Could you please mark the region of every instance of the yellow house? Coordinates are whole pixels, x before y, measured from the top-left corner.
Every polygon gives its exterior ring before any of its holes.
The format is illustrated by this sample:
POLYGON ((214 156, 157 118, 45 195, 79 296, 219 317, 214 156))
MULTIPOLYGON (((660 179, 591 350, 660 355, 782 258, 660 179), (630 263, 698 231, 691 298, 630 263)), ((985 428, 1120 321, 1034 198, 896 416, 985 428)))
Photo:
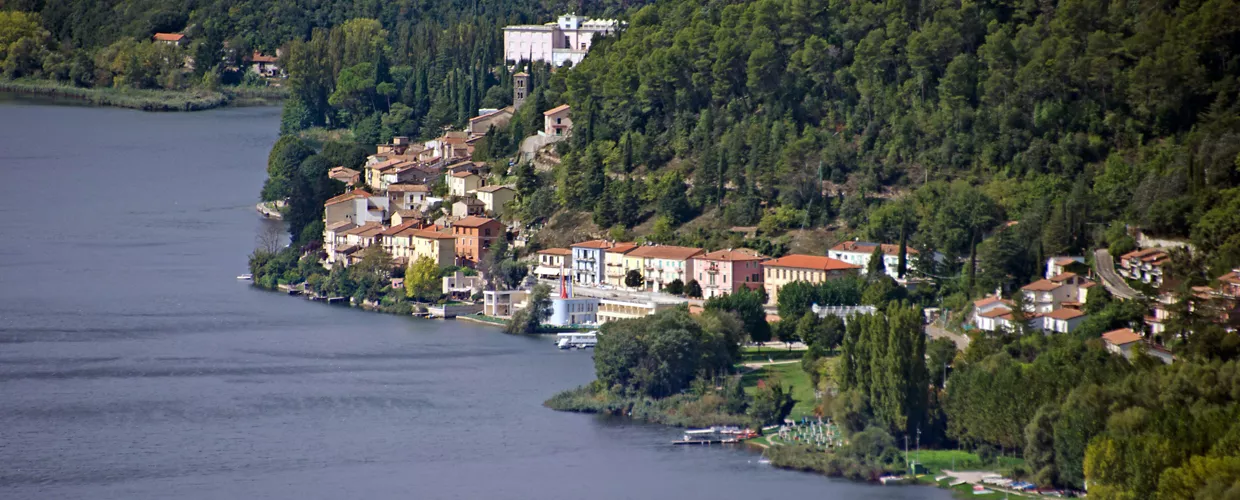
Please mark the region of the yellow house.
POLYGON ((624 277, 629 269, 640 269, 641 263, 640 258, 634 260, 636 267, 629 267, 627 263, 626 255, 639 246, 632 243, 618 243, 610 248, 606 249, 604 254, 605 272, 605 282, 609 285, 619 288, 625 287, 624 282, 624 277))
POLYGON ((516 198, 517 192, 513 189, 509 187, 500 185, 486 186, 477 188, 474 193, 478 200, 483 203, 485 210, 495 213, 500 213, 508 203, 512 201, 516 198))
POLYGON ((460 171, 447 175, 448 192, 452 196, 465 197, 470 192, 478 189, 481 185, 481 177, 469 171, 460 171))
POLYGON ((571 261, 572 251, 566 248, 551 248, 549 249, 541 250, 537 252, 537 265, 534 272, 535 276, 542 279, 560 279, 561 275, 566 275, 571 271, 572 265, 571 261))
POLYGON ((762 263, 763 269, 764 287, 771 304, 778 303, 778 291, 786 284, 797 281, 812 283, 820 283, 848 275, 856 275, 861 266, 844 262, 839 260, 823 256, 817 256, 795 254, 771 260, 762 263))
POLYGON ((455 265, 456 261, 455 243, 457 238, 452 234, 433 231, 419 230, 413 237, 413 243, 415 259, 422 256, 429 256, 440 266, 446 266, 455 265))

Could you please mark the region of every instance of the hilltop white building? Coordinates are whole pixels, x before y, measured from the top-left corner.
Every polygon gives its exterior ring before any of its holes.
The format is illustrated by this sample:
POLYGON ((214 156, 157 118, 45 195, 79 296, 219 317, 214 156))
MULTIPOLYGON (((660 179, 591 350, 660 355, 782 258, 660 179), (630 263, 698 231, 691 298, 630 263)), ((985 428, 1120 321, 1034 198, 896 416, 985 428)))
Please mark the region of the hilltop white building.
POLYGON ((539 25, 517 25, 504 27, 505 59, 511 61, 541 61, 548 62, 557 67, 569 61, 574 65, 581 63, 595 38, 613 33, 620 23, 615 20, 594 20, 574 14, 559 16, 558 21, 539 25))

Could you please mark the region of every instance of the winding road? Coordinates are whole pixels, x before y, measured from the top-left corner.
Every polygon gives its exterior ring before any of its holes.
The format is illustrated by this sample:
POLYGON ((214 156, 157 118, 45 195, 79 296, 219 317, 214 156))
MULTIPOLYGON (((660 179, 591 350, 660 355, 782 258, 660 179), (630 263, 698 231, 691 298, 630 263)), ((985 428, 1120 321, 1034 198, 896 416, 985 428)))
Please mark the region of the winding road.
POLYGON ((1108 249, 1102 248, 1094 251, 1094 259, 1096 271, 1101 279, 1104 286, 1113 296, 1123 299, 1131 299, 1140 297, 1140 293, 1127 284, 1123 279, 1116 271, 1114 265, 1113 258, 1110 254, 1108 249))

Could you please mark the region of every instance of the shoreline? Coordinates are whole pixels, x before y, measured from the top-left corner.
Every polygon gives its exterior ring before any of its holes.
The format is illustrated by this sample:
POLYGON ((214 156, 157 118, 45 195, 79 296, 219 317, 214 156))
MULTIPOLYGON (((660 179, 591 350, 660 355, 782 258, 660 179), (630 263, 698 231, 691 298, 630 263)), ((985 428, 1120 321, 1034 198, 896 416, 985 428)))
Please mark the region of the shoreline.
POLYGON ((145 90, 102 88, 82 88, 47 80, 0 80, 0 91, 20 96, 30 96, 69 101, 89 106, 114 107, 153 112, 184 112, 201 111, 231 106, 240 107, 275 105, 282 102, 284 91, 279 90, 271 91, 253 88, 227 88, 216 91, 194 88, 183 90, 145 90))

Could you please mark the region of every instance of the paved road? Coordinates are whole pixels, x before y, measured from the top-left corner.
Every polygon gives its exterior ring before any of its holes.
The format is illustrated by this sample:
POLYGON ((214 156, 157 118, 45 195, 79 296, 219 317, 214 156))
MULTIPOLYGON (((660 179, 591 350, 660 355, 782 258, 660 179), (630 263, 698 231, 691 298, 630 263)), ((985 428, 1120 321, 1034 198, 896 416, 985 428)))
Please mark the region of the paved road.
POLYGON ((962 351, 966 349, 969 343, 969 338, 964 335, 954 333, 934 325, 926 325, 925 330, 927 335, 932 339, 947 338, 953 341, 956 345, 958 350, 962 351))
POLYGON ((1104 248, 1095 250, 1095 267, 1098 275, 1101 279, 1104 286, 1113 296, 1123 299, 1131 299, 1139 297, 1139 293, 1125 282, 1118 274, 1115 269, 1113 259, 1108 250, 1104 248))

